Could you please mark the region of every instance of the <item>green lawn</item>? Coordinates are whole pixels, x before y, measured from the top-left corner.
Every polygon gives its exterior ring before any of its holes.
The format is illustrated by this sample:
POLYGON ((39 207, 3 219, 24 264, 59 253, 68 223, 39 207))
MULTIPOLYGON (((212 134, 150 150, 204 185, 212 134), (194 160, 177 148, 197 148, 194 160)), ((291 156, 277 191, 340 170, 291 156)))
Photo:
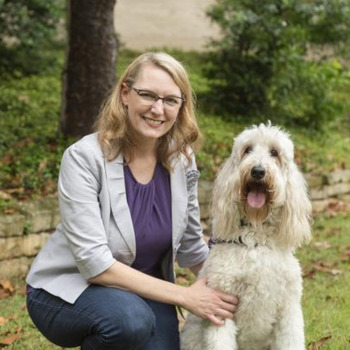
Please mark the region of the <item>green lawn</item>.
POLYGON ((313 231, 313 238, 310 244, 299 250, 297 254, 304 269, 304 290, 303 305, 304 311, 307 343, 315 345, 309 349, 316 349, 343 350, 350 349, 350 297, 350 238, 349 234, 350 224, 350 212, 342 212, 335 216, 328 214, 319 215, 315 220, 313 231), (318 348, 324 341, 324 345, 318 348))

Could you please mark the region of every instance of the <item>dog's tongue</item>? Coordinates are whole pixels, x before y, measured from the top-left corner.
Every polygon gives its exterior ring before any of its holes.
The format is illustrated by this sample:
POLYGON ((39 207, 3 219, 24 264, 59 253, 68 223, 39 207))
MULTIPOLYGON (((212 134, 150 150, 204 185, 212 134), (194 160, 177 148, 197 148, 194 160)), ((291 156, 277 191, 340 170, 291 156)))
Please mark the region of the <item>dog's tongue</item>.
POLYGON ((257 190, 253 190, 249 192, 247 197, 247 201, 250 207, 258 209, 262 207, 265 203, 266 199, 266 196, 264 192, 261 192, 257 190))

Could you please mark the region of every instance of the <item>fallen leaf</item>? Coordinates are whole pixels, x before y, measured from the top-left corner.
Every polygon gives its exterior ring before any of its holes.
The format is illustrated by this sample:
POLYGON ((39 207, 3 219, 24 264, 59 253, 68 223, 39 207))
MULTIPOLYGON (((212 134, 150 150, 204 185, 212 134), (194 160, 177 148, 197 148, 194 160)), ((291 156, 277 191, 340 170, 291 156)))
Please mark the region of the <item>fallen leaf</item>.
POLYGON ((11 345, 19 339, 23 337, 25 335, 23 334, 13 334, 8 337, 1 339, 0 340, 0 345, 11 345))
POLYGON ((4 213, 7 215, 12 215, 16 212, 15 211, 14 209, 8 209, 4 210, 4 213))
POLYGON ((13 293, 14 292, 14 288, 10 281, 6 280, 0 280, 0 287, 6 291, 10 293, 13 293))
POLYGON ((8 193, 13 194, 17 194, 22 193, 24 192, 24 188, 20 187, 18 188, 12 188, 7 190, 8 193))
POLYGON ((321 241, 323 242, 316 242, 315 241, 314 246, 321 249, 328 249, 332 247, 330 243, 326 241, 321 241))
MULTIPOLYGON (((17 319, 19 317, 16 315, 9 315, 5 317, 0 316, 0 326, 1 326, 9 322, 9 321, 17 319)), ((10 333, 10 331, 8 331, 8 332, 4 334, 5 333, 0 334, 0 336, 2 336, 6 335, 10 333)), ((15 327, 18 328, 20 327, 15 327)))
POLYGON ((345 212, 349 210, 350 209, 350 205, 344 201, 342 201, 338 199, 331 198, 329 201, 329 204, 326 210, 329 215, 333 216, 337 215, 340 212, 345 212))
POLYGON ((332 336, 330 335, 325 337, 319 339, 319 340, 313 342, 308 346, 308 350, 318 350, 326 343, 330 340, 331 340, 332 336))
POLYGON ((3 191, 0 191, 0 199, 6 200, 6 201, 11 199, 11 196, 7 193, 3 191))
POLYGON ((8 320, 10 319, 8 319, 4 317, 0 316, 0 326, 2 326, 10 321, 8 320))
POLYGON ((10 281, 6 280, 0 280, 0 299, 3 299, 8 297, 14 294, 14 288, 11 283, 10 281))
POLYGON ((0 160, 1 163, 7 165, 13 164, 14 162, 14 156, 9 154, 5 154, 0 160))
POLYGON ((325 273, 329 273, 333 275, 338 275, 343 273, 343 271, 339 269, 334 269, 324 266, 321 264, 314 264, 313 266, 315 270, 325 273))
POLYGON ((42 175, 43 171, 47 168, 47 160, 45 157, 39 164, 38 170, 38 174, 39 176, 42 175))
POLYGON ((316 273, 317 272, 313 269, 310 270, 306 271, 305 271, 302 276, 304 278, 314 278, 314 277, 316 273))
POLYGON ((333 267, 335 264, 335 262, 327 261, 323 261, 319 263, 321 266, 331 268, 329 267, 333 267))

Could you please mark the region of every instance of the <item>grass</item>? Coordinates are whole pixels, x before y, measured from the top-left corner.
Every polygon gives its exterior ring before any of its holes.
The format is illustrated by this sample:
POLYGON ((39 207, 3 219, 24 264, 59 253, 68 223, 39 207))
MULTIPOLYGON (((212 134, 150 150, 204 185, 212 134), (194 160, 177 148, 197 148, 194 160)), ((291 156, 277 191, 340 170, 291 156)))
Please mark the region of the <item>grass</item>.
POLYGON ((349 212, 344 212, 334 216, 326 213, 316 217, 313 229, 313 239, 310 245, 303 247, 297 254, 304 269, 304 288, 303 305, 305 321, 305 328, 307 343, 313 345, 318 349, 317 345, 322 344, 322 340, 326 340, 321 349, 338 350, 350 349, 350 299, 348 298, 350 281, 350 239, 348 232, 350 225, 349 212))
MULTIPOLYGON (((348 233, 350 225, 350 212, 343 211, 335 215, 325 213, 316 217, 313 229, 313 238, 310 244, 299 249, 297 255, 303 268, 304 276, 303 313, 304 311, 306 341, 308 350, 343 350, 350 349, 350 300, 348 296, 350 283, 350 237, 348 233)), ((16 350, 52 350, 60 348, 49 343, 36 329, 27 315, 25 306, 24 281, 17 281, 14 295, 0 300, 0 325, 2 317, 9 321, 0 327, 0 345, 2 339, 14 334, 19 334, 23 335, 8 348, 16 350)), ((177 269, 178 283, 187 285, 193 282, 193 276, 185 269, 177 269)))

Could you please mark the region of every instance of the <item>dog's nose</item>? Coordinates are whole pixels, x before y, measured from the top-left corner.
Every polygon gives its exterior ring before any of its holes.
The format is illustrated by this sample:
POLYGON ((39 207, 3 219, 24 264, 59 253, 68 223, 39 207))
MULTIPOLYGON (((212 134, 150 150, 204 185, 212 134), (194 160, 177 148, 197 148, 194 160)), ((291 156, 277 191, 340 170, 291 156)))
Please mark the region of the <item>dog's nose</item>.
POLYGON ((262 179, 265 175, 266 171, 265 170, 262 166, 258 165, 260 166, 254 166, 251 171, 251 177, 257 180, 262 179))

